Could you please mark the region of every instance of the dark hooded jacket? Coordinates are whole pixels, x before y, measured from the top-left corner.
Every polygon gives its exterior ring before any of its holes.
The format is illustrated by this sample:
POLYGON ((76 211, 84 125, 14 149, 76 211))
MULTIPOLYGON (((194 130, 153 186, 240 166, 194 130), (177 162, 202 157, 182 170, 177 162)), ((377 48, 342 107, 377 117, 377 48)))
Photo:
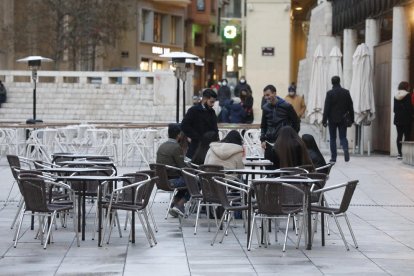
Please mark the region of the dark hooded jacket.
POLYGON ((280 130, 283 126, 291 126, 298 133, 300 129, 300 121, 295 111, 291 105, 283 99, 279 97, 277 97, 278 100, 275 106, 269 103, 264 104, 263 109, 261 124, 261 134, 260 141, 267 141, 273 143, 276 141, 278 134, 280 130))

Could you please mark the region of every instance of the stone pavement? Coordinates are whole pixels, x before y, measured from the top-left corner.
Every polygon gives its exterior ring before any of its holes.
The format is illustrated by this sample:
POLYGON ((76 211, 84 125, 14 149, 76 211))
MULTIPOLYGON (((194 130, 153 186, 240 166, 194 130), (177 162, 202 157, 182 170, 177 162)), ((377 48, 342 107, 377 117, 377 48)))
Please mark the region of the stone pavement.
MULTIPOLYGON (((17 196, 17 189, 13 190, 13 201, 4 207, 4 201, 13 179, 4 159, 0 160, 0 186, 2 191, 0 198, 0 275, 26 275, 30 273, 45 275, 225 275, 335 275, 339 274, 370 275, 413 275, 414 267, 414 178, 414 169, 389 156, 373 155, 369 157, 351 155, 351 162, 345 163, 339 155, 337 164, 333 168, 327 185, 333 185, 353 179, 360 181, 348 212, 359 246, 355 249, 343 218, 339 219, 350 245, 350 251, 346 251, 333 219, 330 219, 331 235, 326 237, 326 247, 321 246, 320 233, 316 233, 313 250, 306 250, 303 241, 299 249, 294 248, 295 234, 290 230, 286 252, 282 253, 283 232, 279 232, 279 242, 275 242, 272 234, 269 248, 259 247, 254 238, 251 252, 246 250, 246 238, 241 220, 237 220, 234 230, 235 235, 230 231, 222 244, 209 245, 214 232, 208 232, 204 214, 197 235, 193 235, 193 216, 184 223, 182 231, 178 228, 178 220, 173 218, 163 219, 168 199, 168 194, 159 194, 154 205, 155 215, 159 230, 156 236, 158 244, 151 249, 137 223, 136 245, 127 242, 128 231, 123 231, 123 238, 114 229, 110 243, 98 249, 97 242, 91 240, 91 229, 94 217, 93 204, 88 205, 90 211, 87 222, 87 236, 78 249, 74 240, 71 224, 66 229, 60 228, 54 232, 54 242, 44 251, 38 240, 34 240, 34 231, 29 231, 29 218, 25 220, 23 227, 24 234, 17 248, 13 248, 12 238, 14 231, 9 228, 16 210, 17 196)), ((340 194, 335 192, 327 199, 334 204, 339 202, 340 194)), ((120 173, 135 171, 138 168, 120 168, 120 173)))

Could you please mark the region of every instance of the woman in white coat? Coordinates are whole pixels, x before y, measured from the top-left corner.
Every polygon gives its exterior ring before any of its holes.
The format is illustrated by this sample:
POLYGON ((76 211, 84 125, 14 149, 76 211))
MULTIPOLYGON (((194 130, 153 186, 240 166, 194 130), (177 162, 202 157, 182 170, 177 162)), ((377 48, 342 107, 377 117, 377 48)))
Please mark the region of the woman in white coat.
POLYGON ((223 165, 224 169, 239 169, 244 168, 243 159, 243 152, 244 154, 243 145, 243 139, 238 131, 232 129, 226 136, 226 137, 219 142, 214 142, 210 144, 210 148, 207 153, 204 164, 223 165))

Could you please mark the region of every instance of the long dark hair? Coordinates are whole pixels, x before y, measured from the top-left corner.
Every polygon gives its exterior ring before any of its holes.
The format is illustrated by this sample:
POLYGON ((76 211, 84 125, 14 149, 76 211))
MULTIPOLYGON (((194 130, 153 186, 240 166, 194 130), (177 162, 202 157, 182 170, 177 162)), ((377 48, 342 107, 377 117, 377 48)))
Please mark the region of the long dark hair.
POLYGON ((278 158, 280 167, 292 167, 304 165, 312 165, 312 162, 310 158, 306 147, 304 143, 297 133, 292 127, 288 126, 283 126, 280 131, 277 139, 274 145, 273 149, 276 154, 278 158))
POLYGON ((317 166, 320 165, 322 166, 326 164, 323 156, 318 147, 316 142, 314 138, 311 134, 303 134, 302 137, 302 139, 309 153, 312 152, 314 156, 315 160, 313 160, 313 158, 311 154, 312 161, 316 167, 317 166), (315 164, 316 163, 321 163, 321 162, 325 163, 325 164, 315 164))
POLYGON ((235 130, 231 130, 221 141, 223 143, 231 143, 236 144, 242 146, 243 144, 243 139, 239 132, 235 130))
POLYGON ((219 137, 217 132, 211 131, 209 131, 204 134, 192 158, 191 162, 198 165, 204 164, 206 154, 209 149, 210 143, 213 142, 219 141, 219 137))

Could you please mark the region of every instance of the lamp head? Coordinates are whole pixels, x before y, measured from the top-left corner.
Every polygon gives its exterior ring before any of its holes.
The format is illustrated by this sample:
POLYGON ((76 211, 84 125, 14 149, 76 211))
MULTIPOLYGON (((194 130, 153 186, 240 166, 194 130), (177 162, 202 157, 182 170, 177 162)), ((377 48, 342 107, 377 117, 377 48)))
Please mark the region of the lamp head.
POLYGON ((41 64, 42 61, 46 62, 50 62, 54 61, 52 59, 40 56, 30 56, 17 60, 17 62, 27 62, 29 67, 29 68, 34 69, 38 69, 41 65, 41 64))

